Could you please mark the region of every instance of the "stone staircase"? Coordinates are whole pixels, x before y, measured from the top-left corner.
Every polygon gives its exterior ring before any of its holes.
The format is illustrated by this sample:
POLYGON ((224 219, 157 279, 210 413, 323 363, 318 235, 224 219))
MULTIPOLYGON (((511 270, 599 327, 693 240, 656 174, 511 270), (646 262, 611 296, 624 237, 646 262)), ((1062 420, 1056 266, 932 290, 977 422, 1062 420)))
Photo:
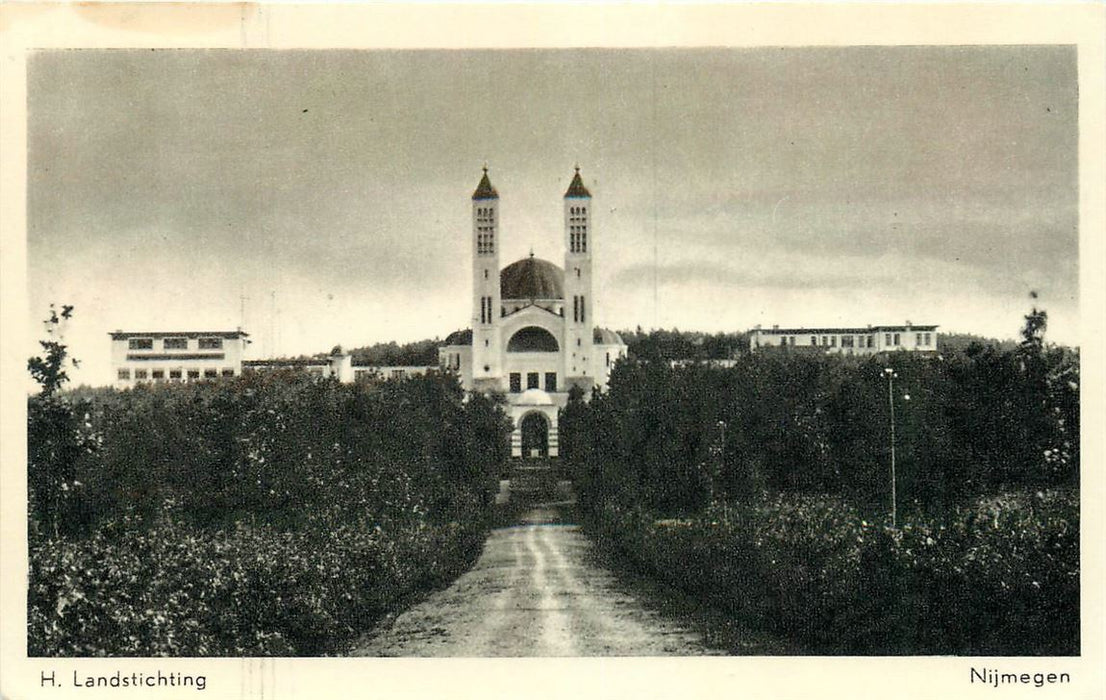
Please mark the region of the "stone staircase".
POLYGON ((510 461, 509 502, 514 505, 527 505, 565 501, 571 499, 571 489, 566 477, 562 463, 557 458, 535 458, 527 459, 517 458, 510 461))

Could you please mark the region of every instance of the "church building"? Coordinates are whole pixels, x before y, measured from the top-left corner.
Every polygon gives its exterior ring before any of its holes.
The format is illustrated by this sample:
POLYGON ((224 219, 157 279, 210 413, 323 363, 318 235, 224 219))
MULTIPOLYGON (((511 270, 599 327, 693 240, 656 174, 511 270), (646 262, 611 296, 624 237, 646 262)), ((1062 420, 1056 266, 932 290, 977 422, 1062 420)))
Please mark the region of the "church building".
POLYGON ((472 197, 472 328, 451 334, 439 351, 440 367, 457 373, 466 391, 505 393, 515 429, 512 434, 512 455, 518 457, 558 456, 558 410, 567 404, 570 389, 577 387, 587 395, 606 386, 615 360, 626 355, 627 347, 617 333, 594 326, 595 297, 593 287, 592 253, 594 242, 591 195, 577 170, 564 196, 564 267, 531 255, 500 268, 499 195, 491 183, 486 169, 472 197))

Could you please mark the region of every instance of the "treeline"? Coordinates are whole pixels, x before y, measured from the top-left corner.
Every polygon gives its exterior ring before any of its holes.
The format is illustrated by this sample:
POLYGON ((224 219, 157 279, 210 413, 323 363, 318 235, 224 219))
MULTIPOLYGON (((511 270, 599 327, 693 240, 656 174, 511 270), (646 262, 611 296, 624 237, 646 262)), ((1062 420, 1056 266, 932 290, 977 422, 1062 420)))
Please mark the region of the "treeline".
POLYGON ((498 467, 506 457, 509 422, 499 405, 479 396, 466 401, 455 378, 433 375, 370 385, 347 385, 298 373, 265 373, 225 381, 172 385, 143 385, 127 391, 102 390, 78 399, 56 391, 28 399, 28 461, 31 570, 28 639, 30 655, 314 655, 334 652, 413 591, 446 582, 470 565, 484 539, 498 467))
POLYGON ((718 333, 712 334, 696 331, 681 332, 677 329, 670 330, 660 329, 645 331, 639 326, 634 330, 623 330, 618 333, 627 345, 630 356, 645 359, 670 360, 696 360, 729 359, 748 351, 749 345, 748 333, 742 332, 718 333))
POLYGON ((938 336, 938 352, 947 355, 952 355, 979 350, 989 347, 1004 352, 1016 350, 1018 343, 1011 339, 1001 340, 975 334, 965 333, 951 333, 941 332, 938 336))
POLYGON ((438 366, 438 349, 443 341, 436 339, 427 339, 403 344, 398 344, 393 341, 386 343, 380 343, 348 350, 352 357, 353 364, 364 366, 438 366))
POLYGON ((561 417, 561 447, 576 474, 577 489, 592 532, 638 567, 759 624, 799 640, 816 653, 1078 653, 1078 603, 1079 353, 1043 345, 1041 324, 1012 351, 972 344, 965 353, 941 357, 901 353, 869 358, 767 354, 745 356, 734 368, 670 367, 667 362, 628 360, 615 367, 609 390, 586 403, 572 400, 561 417), (897 527, 891 527, 891 403, 894 407, 897 527), (907 630, 914 622, 928 629, 924 634, 907 630), (886 368, 898 374, 889 385, 886 368))
POLYGON ((735 368, 670 367, 667 363, 630 359, 615 367, 608 391, 587 402, 571 402, 561 420, 563 453, 600 489, 633 490, 632 499, 669 516, 693 512, 706 504, 713 488, 721 498, 742 500, 770 490, 836 494, 847 497, 873 516, 886 510, 889 500, 890 400, 894 400, 897 485, 900 507, 924 510, 947 507, 966 498, 1013 488, 1042 488, 1077 484, 1079 457, 1079 355, 1063 348, 1037 355, 988 349, 944 359, 909 353, 861 359, 831 355, 758 354, 746 357, 735 368), (884 370, 890 366, 897 372, 892 397, 884 370))

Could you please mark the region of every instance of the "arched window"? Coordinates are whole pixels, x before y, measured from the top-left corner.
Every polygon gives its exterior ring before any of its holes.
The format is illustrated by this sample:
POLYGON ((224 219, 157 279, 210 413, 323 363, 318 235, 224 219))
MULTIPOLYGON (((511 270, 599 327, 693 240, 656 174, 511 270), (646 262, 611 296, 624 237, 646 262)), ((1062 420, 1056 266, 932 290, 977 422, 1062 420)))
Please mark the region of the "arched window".
POLYGON ((559 352, 559 345, 555 337, 543 328, 532 326, 520 329, 508 340, 507 352, 559 352))

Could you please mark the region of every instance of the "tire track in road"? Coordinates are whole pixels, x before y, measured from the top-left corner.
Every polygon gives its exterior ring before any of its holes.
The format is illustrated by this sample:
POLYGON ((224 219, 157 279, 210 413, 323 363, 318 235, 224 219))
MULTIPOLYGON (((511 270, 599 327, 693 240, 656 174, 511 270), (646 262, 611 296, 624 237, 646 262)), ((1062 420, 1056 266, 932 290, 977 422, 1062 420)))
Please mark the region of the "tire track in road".
POLYGON ((540 616, 541 643, 536 656, 575 656, 575 646, 571 637, 569 617, 561 610, 558 595, 563 585, 558 579, 559 575, 555 571, 552 578, 547 577, 547 551, 548 547, 545 534, 550 526, 540 525, 533 525, 528 528, 527 548, 535 556, 533 585, 541 596, 538 605, 540 616))
POLYGON ((514 656, 697 655, 713 653, 686 625, 653 613, 622 586, 614 575, 594 562, 592 543, 574 526, 557 525, 544 523, 493 530, 476 565, 446 589, 436 592, 396 618, 391 625, 369 634, 353 654, 375 656, 514 656))
POLYGON ((482 657, 510 655, 509 650, 504 648, 503 626, 511 609, 517 609, 520 605, 520 594, 532 585, 526 579, 527 568, 523 558, 518 533, 512 530, 500 531, 505 539, 509 540, 510 556, 510 564, 504 585, 494 594, 493 601, 469 635, 471 644, 467 655, 482 657))

